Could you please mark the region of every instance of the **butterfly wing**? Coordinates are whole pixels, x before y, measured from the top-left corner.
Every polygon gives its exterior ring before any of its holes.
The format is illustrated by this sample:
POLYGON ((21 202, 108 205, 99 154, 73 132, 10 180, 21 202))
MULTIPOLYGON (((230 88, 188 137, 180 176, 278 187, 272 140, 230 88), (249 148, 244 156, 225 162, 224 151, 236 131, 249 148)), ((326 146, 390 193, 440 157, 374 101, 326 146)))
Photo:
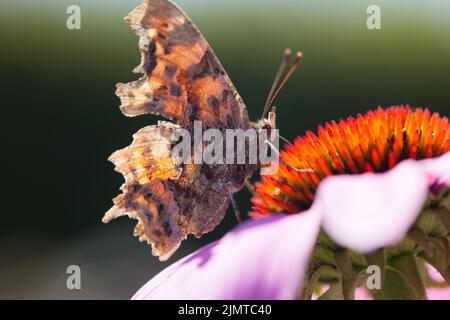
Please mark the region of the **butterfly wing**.
POLYGON ((140 130, 129 147, 115 152, 110 159, 116 166, 116 170, 124 175, 126 182, 121 188, 123 193, 114 199, 114 205, 105 215, 102 221, 107 222, 117 217, 125 215, 138 220, 134 234, 152 245, 152 253, 164 261, 175 251, 189 233, 198 237, 212 230, 224 218, 232 193, 240 189, 246 177, 253 172, 255 166, 237 165, 177 164, 171 156, 172 145, 169 138, 175 129, 183 128, 192 132, 194 120, 202 121, 203 129, 250 128, 245 105, 216 57, 206 41, 186 15, 176 6, 168 0, 147 0, 135 9, 126 19, 140 38, 141 63, 134 71, 145 74, 142 78, 129 84, 117 84, 117 93, 121 100, 121 111, 128 116, 147 114, 161 115, 177 123, 163 123, 140 130))
MULTIPOLYGON (((179 126, 166 122, 160 122, 159 126, 148 126, 138 131, 133 137, 133 141, 131 145, 112 154, 109 159, 116 165, 116 170, 124 176, 126 181, 121 187, 122 193, 114 199, 114 206, 104 215, 103 222, 107 223, 113 219, 125 215, 138 220, 134 233, 140 240, 151 244, 153 248, 152 253, 165 261, 178 247, 187 234, 194 234, 198 236, 213 229, 221 220, 227 208, 230 195, 229 185, 223 184, 221 180, 212 183, 210 179, 217 175, 221 175, 221 170, 215 170, 210 176, 201 171, 206 169, 198 165, 185 165, 180 176, 179 168, 171 155, 171 135, 179 126)), ((226 166, 221 166, 222 170, 226 170, 226 166)))
POLYGON ((183 11, 174 4, 166 0, 146 0, 143 4, 136 8, 125 18, 139 38, 139 46, 141 53, 141 63, 134 71, 145 74, 142 78, 129 84, 117 84, 117 93, 122 102, 121 109, 126 116, 134 116, 144 114, 154 114, 161 115, 178 123, 184 128, 190 128, 194 120, 201 120, 204 127, 224 127, 233 128, 248 127, 249 123, 246 107, 214 53, 204 38, 183 11))

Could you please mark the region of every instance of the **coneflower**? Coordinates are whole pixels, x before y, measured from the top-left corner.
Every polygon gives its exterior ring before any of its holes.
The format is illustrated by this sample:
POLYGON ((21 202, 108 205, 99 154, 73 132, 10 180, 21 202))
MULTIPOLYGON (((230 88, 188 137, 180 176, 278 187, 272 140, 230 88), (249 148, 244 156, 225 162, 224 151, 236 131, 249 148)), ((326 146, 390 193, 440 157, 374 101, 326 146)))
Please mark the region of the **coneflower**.
POLYGON ((411 110, 409 106, 395 106, 384 110, 380 107, 375 111, 370 111, 363 115, 359 115, 355 118, 351 117, 341 121, 328 123, 324 126, 319 126, 317 135, 309 131, 303 136, 296 139, 293 145, 286 145, 286 150, 280 153, 284 161, 280 163, 280 168, 276 175, 263 176, 261 182, 256 184, 257 196, 252 199, 254 213, 253 218, 278 213, 295 213, 308 209, 314 201, 314 195, 320 182, 326 177, 341 174, 358 174, 366 172, 384 172, 390 170, 401 161, 407 159, 413 159, 417 160, 441 156, 450 150, 450 130, 448 118, 421 108, 411 110), (314 172, 297 172, 289 167, 312 168, 314 172))
MULTIPOLYGON (((441 286, 450 283, 450 128, 448 119, 426 109, 412 109, 400 106, 377 110, 319 128, 317 135, 309 131, 282 152, 279 172, 272 176, 263 176, 253 200, 252 218, 262 218, 243 223, 219 240, 178 261, 152 279, 135 294, 134 299, 310 299, 321 288, 329 288, 319 297, 323 299, 354 299, 359 287, 367 287, 369 267, 377 267, 380 273, 379 287, 369 287, 371 297, 382 299, 427 299, 426 288, 435 285, 428 275, 427 269, 431 264, 442 276, 445 282, 441 286), (294 168, 311 168, 314 172, 299 172, 294 168)), ((450 290, 443 288, 439 298, 450 299, 450 290)), ((429 298, 439 297, 430 291, 429 298)))

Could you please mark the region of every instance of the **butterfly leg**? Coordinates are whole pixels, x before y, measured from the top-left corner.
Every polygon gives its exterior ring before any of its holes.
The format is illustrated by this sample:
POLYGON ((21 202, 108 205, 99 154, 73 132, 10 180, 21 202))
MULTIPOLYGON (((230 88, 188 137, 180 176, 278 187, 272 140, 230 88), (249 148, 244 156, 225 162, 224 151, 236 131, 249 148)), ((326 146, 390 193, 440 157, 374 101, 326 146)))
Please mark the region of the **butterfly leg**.
POLYGON ((175 177, 170 177, 171 180, 178 180, 182 174, 183 172, 183 168, 177 168, 178 172, 178 175, 175 177))
POLYGON ((231 197, 231 201, 234 211, 236 218, 239 224, 240 223, 242 222, 241 214, 238 207, 233 195, 231 197))
POLYGON ((252 195, 253 196, 255 196, 256 192, 255 187, 249 180, 245 180, 245 186, 249 191, 252 195))

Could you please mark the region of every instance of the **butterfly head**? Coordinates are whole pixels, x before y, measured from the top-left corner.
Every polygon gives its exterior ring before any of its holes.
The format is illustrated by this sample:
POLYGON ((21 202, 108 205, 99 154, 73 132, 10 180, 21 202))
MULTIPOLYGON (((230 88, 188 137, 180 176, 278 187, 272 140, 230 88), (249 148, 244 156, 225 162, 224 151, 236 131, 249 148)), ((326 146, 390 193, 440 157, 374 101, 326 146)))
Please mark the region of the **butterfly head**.
POLYGON ((267 113, 267 117, 262 118, 256 123, 255 124, 255 129, 259 132, 265 130, 267 131, 270 138, 269 140, 271 141, 275 138, 273 136, 272 138, 272 133, 276 128, 276 108, 274 107, 267 113))

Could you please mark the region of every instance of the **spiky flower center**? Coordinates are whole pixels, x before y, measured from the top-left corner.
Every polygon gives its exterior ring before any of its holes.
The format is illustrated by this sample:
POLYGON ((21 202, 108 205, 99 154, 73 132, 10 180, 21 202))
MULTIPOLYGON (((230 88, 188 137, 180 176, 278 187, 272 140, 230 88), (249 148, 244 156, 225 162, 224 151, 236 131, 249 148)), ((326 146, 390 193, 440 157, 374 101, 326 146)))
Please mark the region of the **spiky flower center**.
POLYGON ((319 126, 317 135, 309 131, 303 136, 296 139, 293 145, 287 145, 281 155, 287 166, 282 162, 276 175, 268 176, 263 176, 261 182, 256 184, 257 195, 252 199, 253 209, 252 217, 257 217, 280 213, 295 213, 308 209, 314 200, 314 194, 321 180, 328 176, 342 174, 357 174, 367 172, 383 172, 392 168, 401 161, 405 159, 420 159, 436 157, 450 151, 450 128, 448 118, 442 117, 437 113, 432 113, 427 109, 418 108, 412 111, 408 106, 395 106, 384 110, 380 107, 375 111, 370 111, 363 115, 325 124, 325 126, 319 126), (298 172, 290 167, 298 168, 312 168, 314 172, 298 172))

